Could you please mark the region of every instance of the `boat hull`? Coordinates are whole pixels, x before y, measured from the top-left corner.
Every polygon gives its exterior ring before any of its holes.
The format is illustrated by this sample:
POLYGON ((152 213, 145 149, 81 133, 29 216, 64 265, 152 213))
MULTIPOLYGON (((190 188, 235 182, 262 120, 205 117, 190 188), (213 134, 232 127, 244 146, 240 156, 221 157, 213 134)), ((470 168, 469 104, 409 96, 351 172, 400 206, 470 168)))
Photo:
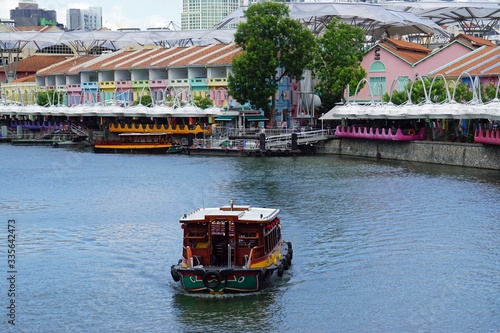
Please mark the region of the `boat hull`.
POLYGON ((277 269, 277 267, 274 269, 265 270, 257 269, 250 270, 241 268, 227 268, 187 269, 178 269, 179 276, 183 289, 189 292, 235 293, 254 292, 269 287, 277 269))
POLYGON ((172 147, 171 145, 165 146, 160 146, 150 147, 146 146, 142 147, 125 146, 121 146, 103 145, 104 146, 94 145, 94 153, 113 153, 136 154, 159 154, 182 153, 182 147, 172 147))
POLYGON ((178 265, 172 265, 171 270, 172 279, 176 282, 180 281, 183 289, 188 292, 220 294, 227 293, 244 293, 260 291, 271 286, 276 279, 282 277, 285 270, 289 270, 293 256, 292 246, 290 242, 283 242, 280 258, 273 264, 265 267, 249 268, 238 266, 229 267, 227 266, 202 266, 186 267, 182 264, 182 260, 178 265))

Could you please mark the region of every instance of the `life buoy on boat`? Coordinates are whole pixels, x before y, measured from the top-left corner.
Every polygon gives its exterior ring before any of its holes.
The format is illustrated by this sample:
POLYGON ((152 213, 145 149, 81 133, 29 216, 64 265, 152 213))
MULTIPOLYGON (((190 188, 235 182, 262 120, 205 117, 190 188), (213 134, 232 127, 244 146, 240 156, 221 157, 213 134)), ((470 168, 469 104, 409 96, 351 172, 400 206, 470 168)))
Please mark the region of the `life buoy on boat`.
POLYGON ((193 267, 193 260, 192 260, 193 258, 192 251, 190 246, 187 246, 186 249, 187 256, 186 260, 187 258, 187 263, 188 267, 193 267))
POLYGON ((413 136, 416 134, 416 133, 414 129, 410 129, 409 131, 408 129, 408 135, 413 136))
POLYGON ((218 287, 221 283, 221 276, 218 272, 214 271, 210 271, 212 272, 206 272, 203 277, 202 279, 203 283, 206 287, 210 289, 214 289, 218 287))

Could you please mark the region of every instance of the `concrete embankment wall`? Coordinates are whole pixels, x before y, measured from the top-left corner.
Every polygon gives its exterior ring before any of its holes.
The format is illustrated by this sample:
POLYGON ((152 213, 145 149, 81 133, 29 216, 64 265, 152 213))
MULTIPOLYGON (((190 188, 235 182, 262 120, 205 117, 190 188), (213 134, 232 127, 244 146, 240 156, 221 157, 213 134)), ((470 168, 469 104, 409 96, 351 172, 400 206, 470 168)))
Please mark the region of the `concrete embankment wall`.
POLYGON ((350 139, 343 138, 327 140, 321 145, 317 147, 316 152, 320 154, 331 154, 397 160, 458 166, 500 170, 500 146, 491 145, 426 141, 413 141, 409 142, 391 141, 350 139))

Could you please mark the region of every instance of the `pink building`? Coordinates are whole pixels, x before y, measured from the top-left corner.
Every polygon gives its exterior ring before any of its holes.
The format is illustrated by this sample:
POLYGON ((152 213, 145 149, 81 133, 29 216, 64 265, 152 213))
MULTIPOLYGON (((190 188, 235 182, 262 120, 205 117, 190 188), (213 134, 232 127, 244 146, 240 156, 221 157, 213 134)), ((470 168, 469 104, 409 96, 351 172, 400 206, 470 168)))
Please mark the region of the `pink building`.
MULTIPOLYGON (((357 92, 356 96, 351 96, 349 100, 355 100, 358 102, 380 101, 382 95, 386 92, 403 89, 406 83, 419 77, 426 77, 431 72, 438 68, 450 63, 459 58, 482 46, 494 46, 496 45, 484 39, 460 34, 452 39, 449 43, 433 50, 419 44, 396 39, 386 38, 378 42, 368 50, 361 64, 363 68, 367 71, 367 75, 365 87, 357 92)), ((354 95, 357 87, 350 87, 350 94, 354 95)))

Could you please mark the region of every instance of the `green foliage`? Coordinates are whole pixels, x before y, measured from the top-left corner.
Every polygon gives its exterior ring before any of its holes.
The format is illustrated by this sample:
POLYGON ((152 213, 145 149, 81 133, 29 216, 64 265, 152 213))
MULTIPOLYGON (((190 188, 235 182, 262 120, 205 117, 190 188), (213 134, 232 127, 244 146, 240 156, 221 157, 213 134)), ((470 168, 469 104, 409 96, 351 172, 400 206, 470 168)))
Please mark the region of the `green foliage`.
POLYGON ((51 90, 43 91, 39 91, 37 94, 36 99, 37 105, 47 107, 51 105, 59 105, 63 104, 64 97, 64 93, 60 92, 58 92, 53 89, 49 89, 51 90))
MULTIPOLYGON (((400 91, 393 90, 390 97, 388 92, 384 94, 383 99, 384 102, 389 102, 389 100, 396 105, 400 105, 408 101, 408 95, 411 91, 411 101, 414 105, 426 102, 426 92, 428 95, 429 100, 435 103, 441 103, 448 100, 448 94, 446 88, 447 82, 441 78, 437 78, 434 82, 426 77, 421 80, 417 80, 414 82, 408 82, 404 89, 400 91), (432 85, 432 91, 431 88, 431 83, 432 85)), ((457 84, 455 91, 455 100, 458 102, 466 102, 472 100, 473 94, 466 84, 457 84)), ((453 98, 454 86, 449 86, 449 91, 450 97, 453 98)))
MULTIPOLYGON (((429 98, 432 102, 437 103, 441 103, 447 100, 448 100, 448 94, 446 88, 447 83, 443 78, 439 77, 434 80, 433 84, 431 80, 425 80, 425 85, 427 90, 429 94, 429 98), (432 84, 432 88, 431 90, 431 86, 432 84)), ((450 93, 450 98, 451 96, 451 91, 450 93)))
POLYGON ((408 100, 408 94, 407 89, 399 91, 395 90, 393 91, 391 96, 386 92, 383 96, 382 100, 387 103, 390 101, 394 104, 398 105, 402 104, 408 100))
MULTIPOLYGON (((459 102, 460 103, 464 103, 472 100, 473 96, 473 92, 469 90, 469 89, 468 85, 464 84, 458 84, 455 89, 454 96, 455 101, 459 102)), ((450 87, 450 93, 453 94, 453 91, 450 87)))
POLYGON ((426 101, 426 94, 429 90, 430 84, 429 80, 424 79, 422 80, 417 80, 414 82, 412 87, 410 87, 410 93, 411 99, 413 104, 418 104, 427 102, 426 101))
POLYGON ((205 109, 210 107, 214 104, 213 103, 211 99, 207 97, 196 96, 193 98, 195 106, 205 109))
POLYGON ((255 108, 259 108, 267 112, 272 111, 274 114, 274 97, 278 87, 278 82, 285 76, 295 79, 300 79, 311 58, 311 51, 315 46, 315 40, 310 30, 289 16, 289 9, 285 4, 274 2, 266 2, 250 5, 245 13, 246 21, 239 24, 235 35, 235 42, 245 51, 238 57, 233 60, 232 65, 233 75, 228 76, 228 86, 230 94, 241 104, 248 102, 255 108), (273 104, 268 103, 273 99, 273 104))
POLYGON ((496 97, 497 98, 498 98, 497 94, 497 90, 496 86, 491 83, 486 84, 488 85, 483 86, 483 88, 481 96, 483 102, 485 102, 490 101, 496 97))
POLYGON ((151 96, 147 95, 143 95, 142 97, 136 100, 130 105, 135 106, 136 106, 140 104, 148 107, 152 107, 152 105, 153 105, 151 96))
POLYGON ((347 85, 351 87, 356 87, 359 81, 366 76, 366 72, 360 65, 364 55, 364 50, 365 32, 361 28, 349 25, 336 18, 334 18, 326 27, 326 32, 318 40, 319 47, 315 50, 314 73, 320 81, 316 87, 320 92, 322 96, 331 95, 335 97, 332 99, 339 103, 343 98, 343 92, 347 85))

